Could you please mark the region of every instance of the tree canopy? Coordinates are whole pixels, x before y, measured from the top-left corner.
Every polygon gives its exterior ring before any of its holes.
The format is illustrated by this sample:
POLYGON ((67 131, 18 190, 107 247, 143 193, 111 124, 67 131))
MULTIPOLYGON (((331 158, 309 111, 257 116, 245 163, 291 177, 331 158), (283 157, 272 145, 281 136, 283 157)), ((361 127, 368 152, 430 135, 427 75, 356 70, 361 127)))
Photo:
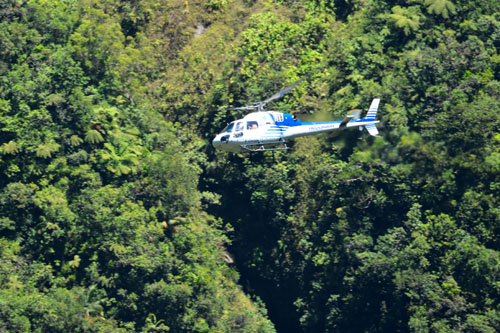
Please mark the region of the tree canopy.
POLYGON ((500 323, 500 4, 492 0, 343 1, 229 0, 192 1, 40 0, 0 1, 0 331, 75 332, 370 332, 374 331, 429 332, 495 332, 500 323), (341 119, 350 108, 367 108, 372 98, 381 98, 379 139, 356 131, 295 139, 291 151, 250 154, 227 154, 215 152, 209 141, 227 123, 245 112, 226 108, 260 101, 300 78, 306 78, 296 89, 267 107, 308 119, 341 119))

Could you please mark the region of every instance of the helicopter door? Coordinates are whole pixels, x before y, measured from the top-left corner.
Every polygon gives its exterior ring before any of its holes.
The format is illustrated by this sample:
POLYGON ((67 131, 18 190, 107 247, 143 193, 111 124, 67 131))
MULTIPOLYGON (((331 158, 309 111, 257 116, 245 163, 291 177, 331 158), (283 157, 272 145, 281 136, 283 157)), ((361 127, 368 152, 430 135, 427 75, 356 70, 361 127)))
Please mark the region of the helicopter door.
POLYGON ((260 136, 261 132, 259 129, 259 123, 256 121, 247 121, 245 124, 245 141, 249 142, 250 141, 258 141, 260 136))

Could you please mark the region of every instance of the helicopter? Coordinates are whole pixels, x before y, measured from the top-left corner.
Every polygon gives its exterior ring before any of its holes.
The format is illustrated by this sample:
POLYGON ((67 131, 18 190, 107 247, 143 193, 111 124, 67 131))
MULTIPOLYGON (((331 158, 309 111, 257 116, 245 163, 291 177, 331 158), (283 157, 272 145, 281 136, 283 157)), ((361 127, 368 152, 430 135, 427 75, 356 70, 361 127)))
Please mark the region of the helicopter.
POLYGON ((304 80, 301 79, 265 100, 247 106, 228 108, 230 110, 254 110, 243 118, 230 123, 213 139, 212 144, 217 150, 236 153, 244 151, 250 151, 254 152, 267 151, 288 150, 287 141, 293 138, 356 127, 361 130, 366 129, 371 136, 378 136, 379 131, 375 125, 380 122, 375 120, 380 100, 379 98, 373 99, 365 118, 360 118, 361 110, 353 110, 341 121, 303 122, 291 114, 264 110, 265 104, 282 97, 304 80))

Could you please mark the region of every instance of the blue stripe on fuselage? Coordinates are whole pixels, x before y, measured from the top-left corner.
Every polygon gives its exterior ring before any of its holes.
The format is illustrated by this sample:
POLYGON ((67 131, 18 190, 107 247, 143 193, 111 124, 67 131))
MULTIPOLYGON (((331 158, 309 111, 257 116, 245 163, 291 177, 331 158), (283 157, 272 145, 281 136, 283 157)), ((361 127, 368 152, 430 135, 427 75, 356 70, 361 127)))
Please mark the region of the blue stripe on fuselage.
POLYGON ((341 123, 341 121, 325 121, 323 122, 302 122, 302 125, 319 125, 332 124, 341 123))

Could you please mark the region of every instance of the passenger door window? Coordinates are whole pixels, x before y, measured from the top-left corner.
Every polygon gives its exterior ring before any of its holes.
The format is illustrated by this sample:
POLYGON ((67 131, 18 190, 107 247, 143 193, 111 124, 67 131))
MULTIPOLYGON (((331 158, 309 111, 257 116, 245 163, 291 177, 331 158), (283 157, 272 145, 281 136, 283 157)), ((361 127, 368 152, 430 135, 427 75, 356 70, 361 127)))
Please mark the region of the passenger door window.
POLYGON ((253 130, 258 128, 258 124, 257 121, 248 121, 247 124, 247 129, 249 130, 253 130))

